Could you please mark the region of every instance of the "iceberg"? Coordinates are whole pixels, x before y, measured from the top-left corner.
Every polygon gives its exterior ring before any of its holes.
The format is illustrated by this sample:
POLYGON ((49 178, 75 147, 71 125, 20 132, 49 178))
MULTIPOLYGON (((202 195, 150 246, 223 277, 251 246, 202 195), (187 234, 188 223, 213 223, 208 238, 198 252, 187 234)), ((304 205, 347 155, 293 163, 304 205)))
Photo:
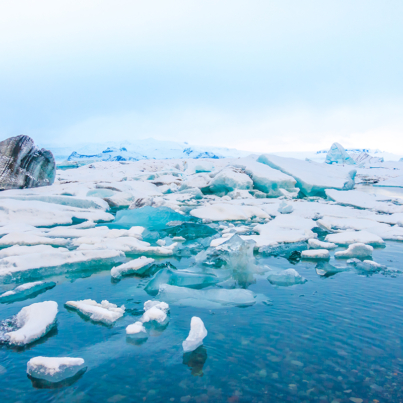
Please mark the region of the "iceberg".
POLYGON ((108 300, 103 300, 100 304, 95 301, 90 299, 78 301, 69 301, 65 303, 65 307, 71 308, 78 311, 86 317, 90 319, 95 322, 100 322, 109 325, 116 321, 124 315, 125 309, 124 304, 120 307, 114 304, 107 301, 108 300))
POLYGON ((43 302, 35 303, 21 309, 21 310, 16 316, 16 320, 15 322, 18 329, 14 331, 6 333, 5 337, 9 344, 21 346, 29 344, 39 339, 47 334, 51 329, 55 323, 56 317, 58 310, 58 304, 53 301, 47 301, 43 302))
POLYGON ((305 196, 325 196, 324 189, 329 189, 348 190, 354 188, 354 180, 356 173, 355 169, 348 168, 299 160, 292 158, 286 158, 268 154, 263 154, 258 159, 258 161, 293 177, 296 181, 296 185, 305 196))
POLYGON ((364 243, 355 243, 349 245, 347 250, 341 251, 336 252, 335 255, 336 258, 363 258, 370 257, 372 256, 373 248, 372 246, 363 244, 364 243))
POLYGON ((190 331, 188 336, 182 344, 184 352, 188 352, 193 351, 203 344, 204 339, 208 333, 202 320, 198 317, 192 317, 190 327, 190 331))
POLYGON ((253 188, 253 183, 249 176, 243 173, 241 169, 232 167, 227 167, 214 176, 209 185, 209 190, 213 193, 219 195, 224 195, 236 189, 248 190, 253 188))
POLYGON ((271 284, 279 286, 290 286, 298 284, 304 284, 307 280, 300 275, 295 269, 290 268, 282 271, 274 271, 268 275, 267 279, 271 284))
POLYGON ((357 163, 354 160, 339 143, 335 142, 336 143, 333 143, 330 149, 327 154, 325 162, 328 164, 344 164, 353 165, 357 163))
POLYGON ((143 256, 141 258, 135 259, 116 267, 111 268, 111 277, 118 279, 123 276, 132 275, 130 274, 144 275, 148 271, 150 267, 155 261, 154 259, 143 256))
POLYGON ((38 282, 34 282, 28 283, 18 286, 12 290, 7 291, 0 295, 0 303, 10 303, 15 301, 19 301, 27 299, 37 295, 56 286, 56 283, 52 282, 36 281, 38 282))
POLYGON ((38 356, 29 360, 27 364, 27 373, 30 377, 43 380, 48 382, 57 383, 75 376, 80 372, 84 372, 86 369, 84 360, 82 358, 60 357, 46 357, 38 356))
POLYGON ((282 190, 293 193, 298 189, 295 188, 296 180, 291 176, 286 174, 263 163, 257 161, 251 158, 245 158, 234 161, 234 165, 243 169, 247 175, 249 175, 253 182, 253 188, 264 193, 270 197, 276 197, 283 196, 282 190))

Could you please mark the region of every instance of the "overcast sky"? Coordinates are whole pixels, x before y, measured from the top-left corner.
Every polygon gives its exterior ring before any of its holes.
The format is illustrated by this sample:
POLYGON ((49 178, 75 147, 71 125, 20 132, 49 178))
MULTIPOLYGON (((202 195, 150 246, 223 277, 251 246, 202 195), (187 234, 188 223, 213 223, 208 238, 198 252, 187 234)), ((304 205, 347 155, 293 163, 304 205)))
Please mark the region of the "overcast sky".
POLYGON ((226 146, 253 151, 293 151, 323 149, 336 140, 346 146, 367 147, 403 153, 403 2, 399 0, 303 0, 182 0, 143 1, 129 0, 48 0, 11 1, 0 2, 0 139, 20 134, 30 135, 38 143, 61 144, 141 139, 151 137, 203 145, 226 146))

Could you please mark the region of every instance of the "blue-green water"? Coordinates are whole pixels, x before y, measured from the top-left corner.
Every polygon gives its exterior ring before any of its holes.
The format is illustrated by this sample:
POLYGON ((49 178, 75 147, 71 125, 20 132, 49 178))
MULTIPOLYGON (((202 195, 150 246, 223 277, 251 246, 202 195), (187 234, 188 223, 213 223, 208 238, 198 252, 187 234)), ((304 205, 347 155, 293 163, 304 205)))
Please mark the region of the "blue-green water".
MULTIPOLYGON (((30 303, 51 300, 58 302, 57 330, 25 349, 10 348, 3 345, 0 349, 1 402, 244 402, 351 402, 350 398, 371 402, 403 402, 403 275, 390 276, 379 273, 364 277, 353 270, 325 278, 316 274, 315 263, 301 262, 293 266, 285 258, 263 258, 258 263, 283 268, 293 267, 309 280, 304 285, 274 288, 263 275, 247 288, 258 294, 264 294, 273 301, 271 307, 262 303, 245 308, 204 309, 171 305, 169 325, 164 331, 153 333, 145 343, 137 345, 126 340, 125 327, 142 314, 142 303, 150 298, 143 290, 149 279, 130 277, 116 283, 111 281, 110 270, 100 271, 86 278, 55 277, 56 287, 30 300, 0 305, 0 318, 8 318, 30 303), (85 358, 88 370, 72 384, 55 389, 47 389, 26 377, 26 362, 34 356, 72 356, 85 358), (125 316, 109 327, 93 323, 64 307, 65 301, 84 299, 106 300, 127 307, 125 316), (204 344, 193 353, 183 354, 181 343, 188 336, 191 316, 200 316, 209 332, 204 344)), ((374 250, 374 261, 403 270, 403 243, 388 242, 386 248, 374 250)), ((179 268, 187 268, 188 260, 165 259, 179 268)))

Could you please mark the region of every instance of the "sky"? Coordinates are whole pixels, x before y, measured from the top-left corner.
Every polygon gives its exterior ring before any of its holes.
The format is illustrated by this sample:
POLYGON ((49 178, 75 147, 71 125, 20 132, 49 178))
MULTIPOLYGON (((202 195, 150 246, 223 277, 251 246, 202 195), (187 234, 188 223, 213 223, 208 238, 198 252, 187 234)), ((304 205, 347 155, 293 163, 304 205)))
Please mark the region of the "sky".
POLYGON ((127 1, 77 0, 12 0, 0 2, 0 140, 20 134, 30 135, 38 144, 66 145, 85 142, 101 142, 150 138, 262 152, 307 151, 327 148, 336 140, 346 147, 378 148, 385 151, 403 153, 403 2, 399 0, 303 0, 169 0, 127 1))

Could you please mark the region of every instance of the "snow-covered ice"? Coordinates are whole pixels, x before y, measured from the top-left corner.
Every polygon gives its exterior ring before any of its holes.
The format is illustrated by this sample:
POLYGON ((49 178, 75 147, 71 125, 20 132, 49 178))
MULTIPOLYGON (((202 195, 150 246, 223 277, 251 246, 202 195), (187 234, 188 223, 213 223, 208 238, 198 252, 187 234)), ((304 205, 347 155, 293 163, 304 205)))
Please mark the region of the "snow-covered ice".
POLYGON ((121 265, 112 268, 111 272, 111 276, 115 278, 119 278, 127 275, 134 274, 143 275, 147 270, 155 261, 154 259, 143 256, 142 257, 130 261, 121 265))
POLYGON ((86 369, 84 359, 80 358, 62 357, 45 357, 39 356, 30 359, 27 364, 27 374, 33 378, 40 379, 53 383, 57 383, 74 376, 79 372, 86 369))
POLYGON ((203 344, 204 339, 208 333, 202 320, 198 317, 193 316, 191 320, 190 329, 189 335, 183 343, 182 342, 183 349, 185 353, 194 350, 203 344))
POLYGON ((311 249, 327 249, 329 250, 334 249, 338 246, 334 243, 330 242, 326 242, 320 241, 317 239, 309 239, 308 242, 308 244, 311 249))
POLYGON ((140 339, 144 339, 148 337, 148 334, 146 329, 141 321, 138 321, 126 327, 126 335, 133 338, 140 339))
POLYGON ((342 251, 335 252, 335 257, 338 258, 365 258, 370 257, 372 256, 373 248, 372 246, 364 244, 365 243, 353 243, 355 244, 350 244, 346 250, 342 251))
POLYGON ((101 322, 105 324, 111 324, 123 316, 125 311, 125 307, 123 305, 120 307, 106 300, 104 300, 100 303, 90 299, 78 301, 69 301, 64 304, 68 307, 74 309, 78 311, 85 316, 96 322, 101 322))
POLYGON ((382 238, 376 235, 366 231, 346 231, 338 233, 326 235, 325 241, 339 245, 348 245, 358 243, 363 243, 368 244, 374 246, 384 246, 385 243, 382 238))
POLYGON ((329 251, 326 249, 310 249, 301 252, 301 257, 304 259, 323 260, 329 259, 330 257, 329 251))
POLYGON ((32 304, 21 309, 21 310, 16 317, 16 325, 18 329, 14 331, 6 333, 5 336, 9 344, 22 346, 29 344, 37 340, 46 335, 53 326, 55 322, 58 309, 58 304, 53 301, 46 301, 32 304))

